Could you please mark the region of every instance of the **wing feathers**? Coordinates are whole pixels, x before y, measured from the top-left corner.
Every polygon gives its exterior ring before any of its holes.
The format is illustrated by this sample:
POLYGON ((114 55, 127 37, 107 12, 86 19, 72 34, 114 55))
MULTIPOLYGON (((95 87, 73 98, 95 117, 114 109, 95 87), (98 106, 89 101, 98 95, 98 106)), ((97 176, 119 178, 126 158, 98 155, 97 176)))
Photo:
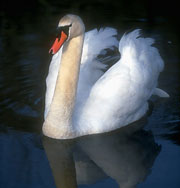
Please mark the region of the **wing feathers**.
POLYGON ((121 54, 121 59, 104 74, 95 84, 92 88, 89 96, 83 108, 82 113, 80 117, 80 124, 86 124, 83 131, 86 132, 86 128, 91 133, 104 132, 109 131, 128 124, 141 118, 146 112, 148 108, 148 104, 147 102, 153 93, 157 95, 166 97, 169 95, 162 90, 156 89, 159 73, 163 70, 164 64, 162 59, 159 54, 158 50, 152 46, 154 40, 150 38, 140 38, 140 30, 136 30, 128 34, 125 34, 120 41, 119 46, 119 50, 121 54))

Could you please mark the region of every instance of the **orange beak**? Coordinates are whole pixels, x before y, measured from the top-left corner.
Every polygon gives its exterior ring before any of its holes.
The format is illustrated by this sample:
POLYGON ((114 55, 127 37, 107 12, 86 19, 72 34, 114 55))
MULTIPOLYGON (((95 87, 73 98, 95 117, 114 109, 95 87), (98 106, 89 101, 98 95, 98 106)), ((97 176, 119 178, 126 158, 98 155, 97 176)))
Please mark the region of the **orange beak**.
POLYGON ((68 36, 62 31, 61 30, 61 35, 59 39, 58 36, 55 40, 55 41, 49 51, 49 53, 53 52, 51 53, 54 54, 58 52, 58 51, 64 43, 66 40, 68 36))

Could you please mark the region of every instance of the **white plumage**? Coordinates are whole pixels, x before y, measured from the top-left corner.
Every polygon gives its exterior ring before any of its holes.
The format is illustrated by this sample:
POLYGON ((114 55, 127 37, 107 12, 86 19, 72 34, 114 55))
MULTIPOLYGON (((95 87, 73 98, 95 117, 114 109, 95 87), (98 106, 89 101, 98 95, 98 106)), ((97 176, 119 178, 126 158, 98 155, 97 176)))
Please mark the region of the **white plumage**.
MULTIPOLYGON (((77 136, 79 136, 110 131, 126 125, 139 119, 145 114, 148 108, 148 99, 154 94, 164 97, 168 97, 168 94, 160 89, 156 89, 159 74, 163 69, 164 65, 163 61, 159 54, 158 50, 154 47, 152 45, 154 41, 150 38, 141 38, 139 29, 127 34, 123 35, 119 43, 115 36, 117 34, 115 29, 107 28, 98 30, 95 29, 86 33, 85 36, 78 84, 77 93, 73 115, 73 128, 77 136), (105 69, 106 65, 99 61, 97 57, 104 49, 112 48, 114 46, 118 47, 119 44, 120 60, 108 70, 104 73, 103 69, 105 69)), ((53 56, 50 66, 49 73, 46 82, 47 86, 45 108, 45 118, 48 112, 54 92, 61 58, 62 50, 61 50, 53 56)))

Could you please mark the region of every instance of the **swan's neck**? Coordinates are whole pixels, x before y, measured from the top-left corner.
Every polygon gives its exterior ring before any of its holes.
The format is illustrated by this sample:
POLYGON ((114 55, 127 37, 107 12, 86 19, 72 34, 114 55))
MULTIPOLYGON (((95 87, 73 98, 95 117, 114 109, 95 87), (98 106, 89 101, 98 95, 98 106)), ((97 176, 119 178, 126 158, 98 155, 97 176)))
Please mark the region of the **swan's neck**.
POLYGON ((72 114, 74 109, 74 105, 76 94, 78 80, 79 70, 81 59, 83 43, 84 36, 82 35, 72 39, 63 47, 63 51, 61 61, 60 67, 57 79, 56 84, 55 90, 51 105, 45 121, 43 125, 43 133, 47 136, 54 138, 60 139, 67 138, 71 138, 75 137, 75 133, 72 124, 72 114))

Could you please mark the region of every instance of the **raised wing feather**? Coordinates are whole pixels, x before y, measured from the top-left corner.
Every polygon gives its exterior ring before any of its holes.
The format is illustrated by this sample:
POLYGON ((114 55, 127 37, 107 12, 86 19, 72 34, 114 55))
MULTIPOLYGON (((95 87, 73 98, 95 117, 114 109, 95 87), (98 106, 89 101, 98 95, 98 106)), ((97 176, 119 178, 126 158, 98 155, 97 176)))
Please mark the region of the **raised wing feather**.
POLYGON ((82 131, 82 134, 86 134, 88 129, 88 134, 104 132, 109 131, 128 124, 132 122, 137 120, 144 115, 148 108, 147 100, 151 97, 157 85, 157 81, 160 71, 162 71, 164 64, 156 48, 151 46, 153 43, 153 39, 147 38, 140 38, 139 30, 135 30, 135 31, 123 36, 120 42, 119 46, 119 50, 121 54, 121 59, 102 76, 95 84, 91 90, 88 98, 82 110, 82 114, 78 114, 80 118, 78 124, 77 129, 82 131))

